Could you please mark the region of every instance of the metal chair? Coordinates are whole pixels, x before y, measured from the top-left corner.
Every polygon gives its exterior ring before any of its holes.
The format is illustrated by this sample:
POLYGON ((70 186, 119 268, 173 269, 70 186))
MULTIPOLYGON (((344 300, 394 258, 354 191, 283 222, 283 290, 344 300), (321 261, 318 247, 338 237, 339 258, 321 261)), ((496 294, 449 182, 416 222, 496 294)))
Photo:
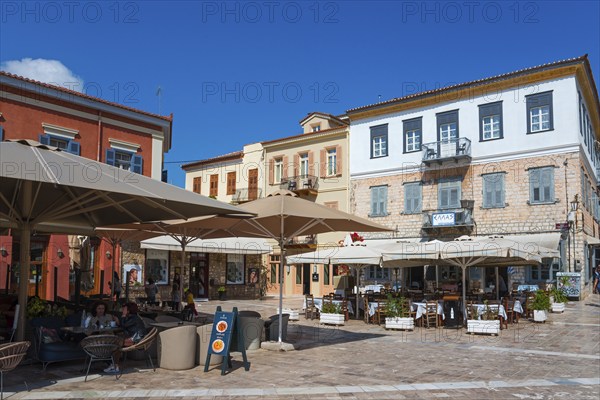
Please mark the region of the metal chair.
POLYGON ((151 366, 154 371, 156 370, 154 365, 152 361, 151 354, 148 350, 152 345, 158 335, 158 331, 156 327, 153 327, 139 342, 127 347, 123 347, 121 350, 122 353, 124 353, 125 358, 128 353, 133 351, 140 350, 144 351, 148 356, 149 365, 151 366))
POLYGON ((0 345, 0 400, 3 399, 3 374, 16 368, 25 356, 30 345, 30 341, 10 343, 0 345))
MULTIPOLYGON (((84 381, 87 381, 87 379, 91 365, 93 361, 111 361, 112 364, 115 364, 114 355, 115 351, 119 349, 122 345, 123 339, 114 335, 94 335, 84 338, 81 342, 81 346, 89 358, 89 360, 84 381)), ((114 376, 118 379, 118 375, 114 376)))

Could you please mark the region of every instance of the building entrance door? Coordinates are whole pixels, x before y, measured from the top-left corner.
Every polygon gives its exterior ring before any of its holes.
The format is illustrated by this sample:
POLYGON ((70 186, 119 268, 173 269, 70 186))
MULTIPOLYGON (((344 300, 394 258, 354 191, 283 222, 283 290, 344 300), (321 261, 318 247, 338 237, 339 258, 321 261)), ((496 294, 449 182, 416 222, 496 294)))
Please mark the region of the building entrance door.
POLYGON ((208 253, 196 253, 192 252, 190 255, 190 290, 195 298, 208 298, 208 253))
POLYGON ((310 268, 310 264, 303 264, 303 279, 302 277, 303 285, 303 295, 307 295, 310 294, 311 278, 310 268))
POLYGON ((248 171, 248 199, 249 201, 256 200, 258 197, 258 169, 252 169, 248 171))

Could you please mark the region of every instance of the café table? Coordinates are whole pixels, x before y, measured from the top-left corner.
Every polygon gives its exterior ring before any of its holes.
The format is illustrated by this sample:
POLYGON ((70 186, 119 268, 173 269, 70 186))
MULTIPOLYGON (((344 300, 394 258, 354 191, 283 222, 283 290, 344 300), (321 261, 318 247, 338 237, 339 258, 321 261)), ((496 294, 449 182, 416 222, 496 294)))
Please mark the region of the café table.
POLYGON ((520 284, 522 285, 518 285, 517 290, 519 292, 529 291, 532 292, 539 290, 539 286, 534 284, 530 285, 531 284, 520 284))
MULTIPOLYGON (((412 302, 411 305, 412 311, 416 311, 415 319, 417 319, 421 318, 426 311, 426 302, 412 302)), ((445 320, 445 313, 444 315, 443 309, 442 302, 438 301, 437 304, 437 314, 441 316, 443 320, 444 318, 445 320)))
POLYGON ((105 327, 101 328, 95 327, 90 327, 86 328, 79 326, 72 327, 68 326, 64 327, 60 327, 61 331, 74 335, 79 334, 84 334, 88 336, 99 334, 113 334, 122 331, 122 328, 118 326, 114 327, 105 327))
POLYGON ((201 326, 206 324, 204 322, 188 321, 181 321, 177 322, 173 321, 174 322, 158 322, 150 323, 149 325, 158 329, 158 331, 161 331, 181 326, 201 326))
MULTIPOLYGON (((487 307, 489 307, 491 310, 496 312, 498 316, 502 317, 504 321, 505 320, 507 319, 507 315, 504 306, 501 304, 488 304, 487 307)), ((486 305, 484 304, 472 304, 471 307, 476 307, 478 313, 479 319, 481 319, 481 315, 485 310, 486 305)), ((520 308, 520 304, 519 302, 519 306, 520 308)))

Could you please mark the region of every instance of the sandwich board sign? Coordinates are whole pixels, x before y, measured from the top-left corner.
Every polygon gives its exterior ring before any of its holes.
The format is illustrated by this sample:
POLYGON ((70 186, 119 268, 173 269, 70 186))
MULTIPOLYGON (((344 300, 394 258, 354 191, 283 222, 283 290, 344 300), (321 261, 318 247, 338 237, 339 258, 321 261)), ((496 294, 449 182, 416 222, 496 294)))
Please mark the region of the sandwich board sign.
POLYGON ((237 335, 238 343, 242 343, 239 350, 242 353, 245 371, 249 371, 250 365, 247 359, 244 343, 243 333, 240 328, 237 306, 233 308, 232 312, 226 312, 222 311, 221 306, 218 306, 215 315, 208 348, 204 372, 207 372, 210 364, 211 355, 218 355, 223 357, 223 362, 221 366, 221 375, 225 375, 226 368, 232 368, 230 353, 231 342, 233 335, 237 335))

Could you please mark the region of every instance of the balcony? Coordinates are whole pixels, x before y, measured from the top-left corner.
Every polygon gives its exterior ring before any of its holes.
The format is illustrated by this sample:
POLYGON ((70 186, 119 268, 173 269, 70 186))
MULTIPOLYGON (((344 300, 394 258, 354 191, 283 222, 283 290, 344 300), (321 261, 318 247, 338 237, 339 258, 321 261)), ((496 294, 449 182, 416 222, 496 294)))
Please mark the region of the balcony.
POLYGON ((234 204, 239 204, 255 200, 262 197, 262 189, 258 188, 251 191, 246 188, 244 189, 237 189, 233 197, 231 202, 234 204))
POLYGON ((470 161, 471 159, 471 141, 465 137, 442 141, 427 143, 422 145, 422 162, 428 166, 435 162, 441 164, 445 161, 453 160, 457 162, 462 159, 470 161))
POLYGON ((299 176, 286 177, 281 179, 280 185, 280 189, 289 190, 299 195, 309 196, 318 194, 318 186, 319 184, 318 177, 311 175, 297 175, 299 176))
POLYGON ((473 209, 472 208, 462 208, 442 210, 427 211, 423 212, 423 223, 422 230, 436 230, 457 229, 465 231, 471 231, 475 225, 473 217, 473 209))
POLYGON ((298 236, 291 239, 286 247, 288 248, 301 249, 317 249, 317 239, 316 235, 307 235, 305 236, 298 236))

